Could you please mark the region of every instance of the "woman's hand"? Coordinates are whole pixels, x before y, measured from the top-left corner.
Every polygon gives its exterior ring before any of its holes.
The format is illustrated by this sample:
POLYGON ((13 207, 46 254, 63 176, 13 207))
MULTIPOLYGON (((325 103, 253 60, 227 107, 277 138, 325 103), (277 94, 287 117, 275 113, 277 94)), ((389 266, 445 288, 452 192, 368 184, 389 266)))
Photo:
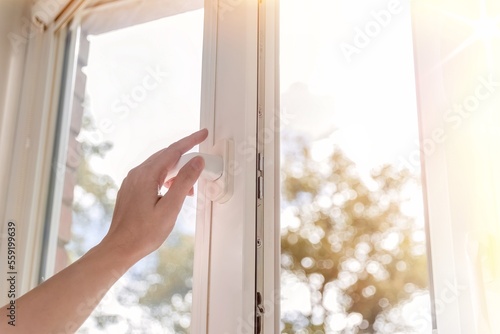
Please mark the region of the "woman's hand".
POLYGON ((168 171, 173 168, 181 156, 193 147, 207 138, 208 131, 203 129, 185 138, 154 154, 140 165, 130 171, 122 184, 118 193, 111 226, 108 233, 101 243, 107 243, 123 250, 123 255, 130 256, 130 260, 135 262, 158 248, 165 240, 171 232, 186 196, 192 194, 192 189, 205 165, 201 157, 194 158, 181 169, 175 179, 170 182, 168 192, 162 197, 158 195, 158 190, 164 183, 168 171))

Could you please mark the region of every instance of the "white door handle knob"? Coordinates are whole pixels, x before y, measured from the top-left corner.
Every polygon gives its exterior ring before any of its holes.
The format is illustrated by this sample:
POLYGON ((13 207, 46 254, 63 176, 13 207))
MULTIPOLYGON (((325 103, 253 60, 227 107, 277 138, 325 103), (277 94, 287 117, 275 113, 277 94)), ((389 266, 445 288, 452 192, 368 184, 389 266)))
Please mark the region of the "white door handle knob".
MULTIPOLYGON (((165 179, 167 181, 175 177, 178 173, 180 169, 195 157, 200 156, 204 159, 205 165, 200 177, 207 180, 206 189, 206 196, 211 200, 220 203, 224 203, 232 196, 233 180, 232 164, 229 163, 232 159, 233 149, 231 140, 224 139, 217 142, 212 149, 210 153, 189 153, 182 156, 174 167, 168 173, 165 179)), ((166 192, 166 188, 163 185, 161 191, 162 195, 166 192)))
POLYGON ((204 159, 205 165, 201 175, 201 177, 213 182, 222 176, 224 167, 223 163, 223 159, 221 156, 217 155, 202 153, 189 153, 182 156, 178 161, 174 168, 169 171, 165 179, 167 181, 171 179, 177 175, 180 169, 195 157, 200 156, 204 159))

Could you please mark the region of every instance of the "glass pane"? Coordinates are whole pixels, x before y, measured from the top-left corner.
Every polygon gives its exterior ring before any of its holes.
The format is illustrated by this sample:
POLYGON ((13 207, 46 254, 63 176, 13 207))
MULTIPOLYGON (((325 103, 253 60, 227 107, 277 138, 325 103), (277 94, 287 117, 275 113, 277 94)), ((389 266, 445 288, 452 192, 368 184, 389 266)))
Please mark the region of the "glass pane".
POLYGON ((281 274, 281 333, 432 333, 432 321, 429 291, 426 239, 420 173, 419 142, 409 1, 321 0, 282 0, 280 26, 282 131, 281 274))
MULTIPOLYGON (((204 10, 200 9, 97 35, 82 36, 76 80, 68 158, 60 225, 57 270, 61 269, 81 256, 102 239, 108 229, 118 188, 130 169, 138 165, 153 153, 199 128, 203 29, 204 10)), ((192 197, 186 200, 173 232, 161 248, 137 264, 112 288, 92 315, 80 329, 78 333, 188 333, 190 329, 196 200, 192 197)))

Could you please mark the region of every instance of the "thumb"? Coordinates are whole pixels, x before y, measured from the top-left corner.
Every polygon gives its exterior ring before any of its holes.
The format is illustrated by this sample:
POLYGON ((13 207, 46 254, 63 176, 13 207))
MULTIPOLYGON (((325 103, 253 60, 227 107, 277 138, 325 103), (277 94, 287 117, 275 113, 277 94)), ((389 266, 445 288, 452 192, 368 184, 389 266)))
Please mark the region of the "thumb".
POLYGON ((180 170, 168 191, 158 202, 157 204, 162 212, 163 212, 175 221, 182 207, 185 198, 190 192, 190 191, 198 179, 205 165, 203 158, 199 156, 192 159, 184 166, 180 170))

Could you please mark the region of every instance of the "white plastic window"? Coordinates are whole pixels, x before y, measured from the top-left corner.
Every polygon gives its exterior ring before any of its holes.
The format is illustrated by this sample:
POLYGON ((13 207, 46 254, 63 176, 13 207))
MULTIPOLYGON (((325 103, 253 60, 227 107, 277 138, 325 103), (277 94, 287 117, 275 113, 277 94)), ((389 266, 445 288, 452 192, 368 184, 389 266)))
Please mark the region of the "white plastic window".
POLYGON ((88 232, 90 227, 104 231, 103 221, 109 220, 115 192, 120 179, 132 167, 157 149, 199 127, 209 128, 210 136, 199 148, 204 153, 211 153, 213 145, 223 138, 232 143, 230 160, 233 194, 225 203, 211 202, 206 198, 207 184, 200 180, 198 201, 186 204, 193 210, 181 213, 177 230, 160 253, 146 259, 122 279, 109 294, 108 304, 102 303, 80 331, 136 330, 181 332, 189 330, 196 333, 234 333, 236 328, 253 328, 255 315, 256 188, 257 94, 258 4, 249 2, 225 8, 225 16, 215 2, 196 13, 200 1, 183 1, 156 8, 168 18, 149 23, 147 18, 160 19, 152 2, 134 9, 134 2, 91 8, 75 15, 84 25, 73 24, 73 34, 67 38, 67 87, 74 89, 75 94, 64 92, 62 116, 72 109, 83 108, 82 118, 61 119, 68 140, 59 137, 56 155, 54 183, 51 222, 45 230, 48 241, 42 275, 51 275, 53 267, 58 271, 68 255, 61 248, 68 248, 72 257, 100 239, 99 235, 88 232), (84 148, 82 154, 71 152, 75 139, 84 148), (195 251, 193 256, 193 227, 196 215, 195 251), (135 44, 131 42, 141 29, 145 32, 135 44), (72 213, 63 212, 66 203, 75 207, 72 213), (73 231, 69 232, 62 218, 72 222, 73 231), (73 198, 64 198, 67 189, 74 190, 73 198), (75 171, 82 168, 86 170, 83 179, 75 171), (55 263, 51 255, 59 252, 60 256, 55 263), (67 236, 72 232, 75 237, 68 243, 67 236), (132 22, 145 24, 127 28, 132 22), (141 316, 126 317, 131 312, 141 316))
MULTIPOLYGON (((293 0, 281 1, 281 17, 275 16, 277 1, 209 1, 205 13, 200 124, 211 131, 211 137, 199 149, 207 153, 218 139, 230 138, 234 143, 234 195, 227 204, 205 203, 197 213, 195 269, 193 312, 198 315, 190 330, 197 333, 253 333, 257 313, 264 312, 265 333, 286 332, 396 331, 428 331, 435 328, 443 333, 494 333, 498 290, 498 206, 496 201, 498 190, 498 139, 498 65, 493 61, 498 48, 498 13, 489 2, 419 1, 411 4, 407 1, 313 1, 306 4, 293 0), (320 240, 328 235, 320 225, 331 220, 345 227, 347 206, 353 215, 375 214, 390 205, 393 214, 371 234, 372 247, 360 238, 350 254, 346 247, 337 252, 338 275, 328 283, 317 271, 335 267, 327 258, 311 256, 320 240), (276 318, 280 298, 274 285, 279 277, 276 216, 279 176, 274 136, 280 83, 283 107, 281 111, 284 185, 281 235, 284 247, 303 242, 312 253, 290 259, 291 248, 281 256, 283 271, 281 324, 276 318), (381 291, 395 293, 383 269, 394 268, 394 274, 408 273, 414 265, 420 268, 430 245, 432 264, 431 283, 405 281, 403 295, 377 296, 381 291), (264 225, 258 230, 256 213, 258 189, 257 170, 258 125, 264 118, 264 159, 264 225), (276 56, 279 37, 272 35, 280 18, 281 75, 278 81, 276 56), (368 194, 364 197, 351 191, 348 180, 363 183, 368 194), (256 312, 256 292, 264 285, 264 308, 256 312), (380 281, 357 290, 363 281, 363 270, 380 281), (397 180, 414 180, 393 192, 398 182, 389 185, 387 175, 397 180), (425 217, 419 202, 420 175, 423 179, 425 217), (338 164, 349 167, 340 178, 331 173, 338 164), (428 244, 422 230, 424 216, 428 225, 428 244), (409 247, 408 257, 398 258, 398 252, 409 247), (355 201, 367 197, 374 208, 355 201), (396 169, 380 169, 381 162, 392 164, 396 169), (374 303, 370 309, 360 301, 366 299, 374 303), (332 154, 339 153, 331 163, 324 163, 332 154), (380 175, 374 177, 369 175, 374 166, 380 175), (435 291, 430 301, 426 289, 435 291), (371 309, 380 316, 366 314, 371 309)), ((24 260, 36 256, 42 229, 28 219, 41 220, 43 195, 32 193, 31 185, 45 194, 44 180, 50 167, 40 145, 25 156, 15 156, 14 179, 35 181, 9 187, 11 198, 23 199, 23 205, 10 210, 13 218, 27 223, 24 260), (27 179, 22 171, 35 171, 27 179)), ((88 30, 75 31, 74 36, 96 35, 201 7, 199 1, 149 1, 147 7, 160 11, 129 11, 137 2, 122 2, 103 20, 89 21, 88 30)), ((25 71, 30 75, 56 81, 59 66, 50 59, 60 59, 62 42, 56 38, 65 29, 71 11, 33 36, 29 56, 47 64, 47 68, 25 71), (52 44, 43 51, 38 47, 46 36, 52 44)), ((43 112, 32 110, 29 103, 23 103, 21 120, 40 120, 46 127, 20 122, 19 142, 52 143, 51 98, 28 85, 26 90, 43 112)), ((132 115, 136 104, 147 103, 162 79, 162 69, 144 67, 135 84, 113 101, 117 115, 132 115)), ((338 251, 339 235, 348 239, 356 230, 349 229, 329 235, 330 251, 338 251)), ((76 89, 86 85, 77 74, 86 63, 72 58, 71 67, 76 89)), ((36 266, 24 263, 23 290, 31 285, 36 266)), ((53 256, 57 247, 65 245, 64 235, 51 230, 53 256)), ((118 131, 104 114, 95 127, 109 131, 118 131)), ((69 37, 67 45, 83 54, 90 48, 69 37)), ((129 48, 125 62, 138 56, 129 48)), ((67 129, 82 128, 66 121, 67 129)), ((182 308, 186 299, 172 301, 182 308)), ((52 219, 63 215, 60 206, 52 219)), ((107 165, 94 159, 96 168, 107 165)), ((204 194, 205 182, 200 182, 200 193, 204 194)), ((107 4, 93 9, 105 11, 107 4)), ((125 82, 110 85, 115 89, 125 82)))

